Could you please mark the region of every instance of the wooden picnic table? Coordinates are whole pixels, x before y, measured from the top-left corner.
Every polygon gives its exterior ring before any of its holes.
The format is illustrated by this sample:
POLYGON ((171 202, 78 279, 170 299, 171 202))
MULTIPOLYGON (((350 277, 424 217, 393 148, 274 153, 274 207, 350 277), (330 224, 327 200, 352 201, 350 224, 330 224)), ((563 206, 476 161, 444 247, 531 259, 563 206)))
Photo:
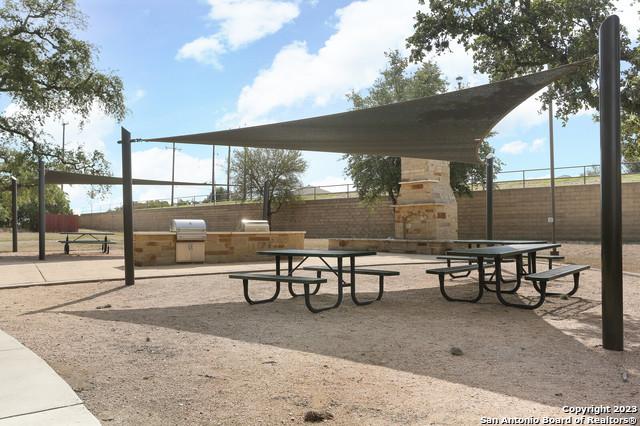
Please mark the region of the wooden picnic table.
POLYGON ((70 244, 100 244, 101 246, 102 253, 108 254, 110 251, 110 245, 116 242, 109 240, 108 236, 116 234, 112 232, 82 231, 78 231, 76 232, 60 232, 59 235, 66 235, 65 240, 58 240, 58 242, 64 244, 64 254, 70 254, 70 244), (76 237, 71 239, 70 236, 76 237))

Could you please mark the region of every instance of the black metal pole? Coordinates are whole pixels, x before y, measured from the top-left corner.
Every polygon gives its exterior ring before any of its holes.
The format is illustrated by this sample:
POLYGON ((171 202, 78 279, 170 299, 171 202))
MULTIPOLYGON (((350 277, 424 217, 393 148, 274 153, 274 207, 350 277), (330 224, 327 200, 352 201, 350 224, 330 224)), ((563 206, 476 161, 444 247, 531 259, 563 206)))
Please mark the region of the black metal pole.
POLYGON ((231 162, 231 148, 232 147, 228 146, 227 167, 227 185, 226 183, 227 189, 227 201, 231 200, 230 199, 230 176, 231 170, 230 172, 231 162))
POLYGON ((39 247, 39 260, 45 260, 45 249, 46 215, 45 181, 45 171, 43 159, 39 157, 38 164, 38 174, 39 178, 38 191, 38 217, 39 247))
MULTIPOLYGON (((548 109, 549 142, 550 152, 550 172, 551 204, 551 214, 552 236, 552 243, 556 243, 556 208, 555 185, 555 166, 554 143, 553 114, 553 102, 550 98, 548 109)), ((551 250, 551 255, 560 255, 556 247, 551 250)))
POLYGON ((262 216, 263 220, 268 220, 269 212, 269 202, 270 204, 269 195, 269 188, 267 183, 265 183, 263 189, 263 209, 262 216))
POLYGON ((17 253, 18 249, 18 229, 17 206, 17 178, 11 176, 12 186, 11 184, 12 219, 12 251, 17 253))
POLYGON ((175 151, 176 153, 175 141, 172 145, 172 175, 171 196, 171 206, 175 205, 174 204, 174 192, 175 172, 175 151))
POLYGON ((213 145, 212 148, 212 190, 211 201, 215 204, 217 200, 216 201, 216 196, 215 175, 215 145, 213 145))
POLYGON ((610 350, 623 351, 623 295, 622 254, 622 220, 621 175, 620 120, 620 26, 619 19, 615 14, 605 19, 599 30, 600 105, 601 183, 601 255, 603 347, 610 350))
POLYGON ((131 149, 131 133, 124 128, 121 128, 122 158, 122 170, 123 176, 122 181, 123 203, 123 219, 124 241, 123 241, 125 265, 125 285, 131 285, 135 284, 134 265, 133 238, 133 212, 132 189, 131 149))
POLYGON ((494 160, 493 155, 489 154, 486 158, 486 240, 493 240, 493 176, 493 164, 494 160))

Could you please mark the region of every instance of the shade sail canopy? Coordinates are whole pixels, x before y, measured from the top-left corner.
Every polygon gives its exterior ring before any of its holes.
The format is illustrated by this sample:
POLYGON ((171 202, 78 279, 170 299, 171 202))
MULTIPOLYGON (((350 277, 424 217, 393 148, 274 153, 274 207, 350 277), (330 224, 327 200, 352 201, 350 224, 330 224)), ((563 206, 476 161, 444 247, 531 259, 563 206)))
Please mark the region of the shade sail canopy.
POLYGON ((303 150, 360 154, 372 154, 434 159, 471 163, 479 162, 478 151, 481 140, 485 138, 496 124, 518 105, 552 82, 576 71, 585 62, 578 62, 534 74, 443 94, 367 109, 286 122, 223 131, 147 139, 151 142, 168 142, 303 150))
MULTIPOLYGON (((82 185, 122 185, 123 181, 121 177, 117 177, 96 175, 91 175, 51 170, 46 170, 45 175, 45 180, 47 184, 67 184, 71 185, 75 184, 82 185)), ((133 185, 166 185, 187 186, 211 186, 210 183, 179 182, 139 179, 133 179, 133 185)))

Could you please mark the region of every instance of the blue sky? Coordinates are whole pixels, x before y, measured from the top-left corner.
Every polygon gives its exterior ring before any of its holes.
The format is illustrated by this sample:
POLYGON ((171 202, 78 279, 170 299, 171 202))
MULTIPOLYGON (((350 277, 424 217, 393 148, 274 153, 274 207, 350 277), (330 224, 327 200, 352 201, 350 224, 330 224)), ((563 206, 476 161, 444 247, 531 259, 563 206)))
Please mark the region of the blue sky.
MULTIPOLYGON (((88 17, 88 26, 81 35, 99 48, 99 68, 116 72, 124 80, 129 113, 123 124, 136 137, 148 137, 208 131, 305 117, 343 111, 350 108, 343 95, 351 89, 362 90, 371 85, 385 62, 384 52, 395 48, 404 49, 405 40, 412 32, 412 19, 418 7, 416 0, 364 0, 358 1, 300 0, 78 0, 79 7, 88 17)), ((497 126, 498 134, 490 141, 508 169, 549 167, 547 114, 538 115, 538 102, 532 97, 497 126)), ((592 122, 592 112, 586 111, 571 119, 566 128, 556 121, 556 166, 599 163, 598 127, 592 122)), ((76 117, 68 116, 67 143, 105 150, 116 175, 120 175, 119 125, 96 109, 83 130, 78 129, 76 117)), ((137 144, 134 148, 134 177, 171 179, 171 152, 162 144, 137 144)), ((177 156, 176 180, 208 181, 211 177, 211 147, 181 146, 177 156)), ((303 180, 305 184, 317 185, 347 182, 340 154, 304 153, 310 167, 303 180)), ((473 74, 471 57, 462 49, 455 46, 452 53, 436 59, 450 83, 460 74, 471 86, 487 82, 485 76, 473 74)), ((120 204, 121 192, 115 187, 110 198, 89 204, 83 187, 66 188, 77 213, 120 204)), ((135 188, 135 199, 169 198, 170 188, 135 188)), ((622 21, 637 35, 637 10, 620 1, 622 21)), ((216 161, 217 182, 224 182, 226 147, 218 147, 216 161)), ((61 123, 47 123, 47 130, 59 141, 61 137, 61 123)), ((181 188, 178 195, 207 193, 201 188, 181 188)))

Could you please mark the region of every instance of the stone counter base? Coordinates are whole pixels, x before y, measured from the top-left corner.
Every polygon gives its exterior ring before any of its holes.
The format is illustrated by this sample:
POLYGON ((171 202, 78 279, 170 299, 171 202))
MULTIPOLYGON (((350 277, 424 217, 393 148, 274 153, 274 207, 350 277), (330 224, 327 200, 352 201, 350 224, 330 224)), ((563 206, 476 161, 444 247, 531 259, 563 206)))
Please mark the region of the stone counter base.
MULTIPOLYGON (((268 249, 286 248, 303 249, 305 232, 208 232, 205 244, 205 263, 226 263, 265 260, 270 260, 265 256, 256 255, 256 251, 268 249)), ((149 266, 172 265, 176 263, 176 237, 174 232, 135 232, 134 237, 134 261, 136 266, 149 266)))
POLYGON ((450 240, 420 240, 398 239, 329 239, 328 249, 371 250, 381 252, 402 253, 419 254, 436 255, 445 254, 447 250, 454 248, 454 243, 450 240))

